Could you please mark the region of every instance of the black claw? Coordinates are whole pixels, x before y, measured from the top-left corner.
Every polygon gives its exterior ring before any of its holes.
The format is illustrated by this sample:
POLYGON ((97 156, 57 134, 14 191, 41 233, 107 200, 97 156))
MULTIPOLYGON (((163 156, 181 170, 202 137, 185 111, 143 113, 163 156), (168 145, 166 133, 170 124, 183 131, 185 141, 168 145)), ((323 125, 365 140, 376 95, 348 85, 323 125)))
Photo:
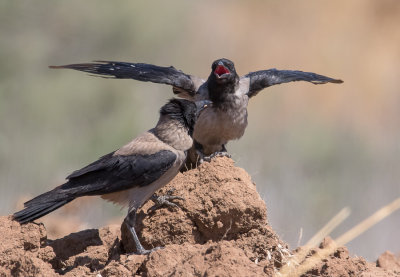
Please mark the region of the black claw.
POLYGON ((211 159, 218 156, 221 157, 226 157, 231 158, 231 156, 232 155, 228 154, 225 144, 222 144, 221 150, 212 154, 208 156, 206 156, 203 152, 203 146, 195 141, 195 146, 196 152, 199 158, 199 164, 201 164, 206 161, 207 162, 211 162, 211 159))
POLYGON ((152 212, 162 207, 162 206, 175 207, 179 207, 178 205, 170 201, 177 199, 180 200, 185 200, 183 197, 174 195, 170 195, 175 191, 174 187, 173 189, 169 190, 166 195, 159 196, 155 195, 154 195, 150 198, 156 203, 150 208, 149 208, 147 212, 152 212))
POLYGON ((220 157, 226 157, 231 158, 231 155, 225 151, 220 151, 222 152, 216 152, 209 156, 213 157, 211 158, 219 156, 220 157))
POLYGON ((200 159, 200 163, 203 163, 204 161, 209 162, 211 162, 211 159, 215 157, 226 157, 231 158, 231 155, 229 154, 225 151, 219 151, 221 152, 216 152, 208 156, 204 156, 200 159))

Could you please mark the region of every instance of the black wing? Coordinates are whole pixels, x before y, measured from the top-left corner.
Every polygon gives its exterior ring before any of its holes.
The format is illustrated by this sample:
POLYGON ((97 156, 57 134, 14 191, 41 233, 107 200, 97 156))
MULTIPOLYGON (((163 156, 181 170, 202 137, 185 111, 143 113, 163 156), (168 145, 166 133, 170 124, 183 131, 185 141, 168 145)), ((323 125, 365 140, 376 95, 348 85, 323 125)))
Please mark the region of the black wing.
POLYGON ((72 69, 89 73, 102 77, 108 78, 129 79, 133 79, 141 81, 158 83, 170 85, 188 92, 193 95, 196 91, 196 85, 191 76, 180 71, 171 66, 169 67, 164 67, 142 63, 133 63, 109 61, 96 61, 92 63, 73 64, 58 66, 51 66, 49 67, 59 69, 61 68, 72 69))
POLYGON ((305 81, 310 82, 314 84, 337 83, 343 83, 343 80, 335 79, 314 73, 308 72, 299 71, 285 70, 269 69, 260 71, 252 72, 244 76, 244 78, 250 78, 250 85, 249 89, 248 96, 251 97, 257 94, 261 90, 267 87, 283 83, 298 81, 305 81))
POLYGON ((176 155, 170 151, 166 150, 150 155, 113 156, 113 152, 107 155, 102 157, 97 161, 80 170, 73 172, 68 178, 68 182, 52 190, 42 194, 24 203, 24 209, 18 212, 14 213, 13 218, 22 223, 29 222, 39 218, 53 211, 70 202, 79 196, 104 194, 123 190, 131 188, 135 186, 144 186, 150 184, 162 176, 175 162, 176 155))
POLYGON ((176 154, 168 150, 164 150, 150 155, 117 155, 113 156, 113 152, 103 157, 93 163, 81 169, 74 172, 66 178, 70 181, 59 187, 61 189, 76 197, 86 195, 97 195, 115 192, 125 190, 137 186, 145 186, 157 180, 167 171, 171 168, 176 160, 176 154))

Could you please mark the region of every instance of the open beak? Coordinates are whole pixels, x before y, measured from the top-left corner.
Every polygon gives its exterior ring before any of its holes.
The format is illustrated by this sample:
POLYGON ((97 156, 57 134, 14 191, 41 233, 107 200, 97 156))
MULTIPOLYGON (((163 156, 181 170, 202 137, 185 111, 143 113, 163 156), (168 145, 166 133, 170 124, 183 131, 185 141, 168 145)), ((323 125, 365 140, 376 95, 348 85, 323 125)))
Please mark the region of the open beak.
POLYGON ((219 62, 215 70, 214 71, 215 76, 219 79, 225 77, 231 73, 228 68, 224 66, 222 62, 219 62))

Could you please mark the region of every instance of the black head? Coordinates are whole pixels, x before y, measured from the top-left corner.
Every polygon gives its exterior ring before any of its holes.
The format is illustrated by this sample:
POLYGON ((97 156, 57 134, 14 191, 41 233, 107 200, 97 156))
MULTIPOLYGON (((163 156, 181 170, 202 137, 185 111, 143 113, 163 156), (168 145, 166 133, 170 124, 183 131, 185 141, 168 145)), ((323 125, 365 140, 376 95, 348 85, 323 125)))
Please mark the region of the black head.
POLYGON ((195 102, 183 99, 179 99, 173 98, 166 104, 161 108, 160 113, 162 115, 168 115, 170 118, 178 120, 182 124, 188 129, 190 135, 192 136, 193 132, 194 126, 199 115, 204 108, 211 106, 212 102, 208 100, 204 100, 195 102))
POLYGON ((220 84, 235 83, 237 78, 237 74, 233 62, 227 59, 223 58, 217 60, 212 63, 212 71, 208 79, 220 84))

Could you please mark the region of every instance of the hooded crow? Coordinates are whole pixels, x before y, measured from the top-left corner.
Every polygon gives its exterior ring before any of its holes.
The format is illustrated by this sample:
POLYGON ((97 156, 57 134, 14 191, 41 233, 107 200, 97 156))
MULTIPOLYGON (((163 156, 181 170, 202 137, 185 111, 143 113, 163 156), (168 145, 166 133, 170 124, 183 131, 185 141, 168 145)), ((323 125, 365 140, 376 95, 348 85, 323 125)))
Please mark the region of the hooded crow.
POLYGON ((27 223, 39 218, 53 211, 79 197, 84 196, 100 195, 102 198, 128 208, 128 214, 124 221, 128 226, 135 242, 138 254, 146 254, 153 250, 145 250, 141 244, 134 229, 136 218, 136 211, 152 196, 154 192, 168 183, 177 175, 186 158, 186 153, 192 146, 193 142, 192 135, 196 119, 202 110, 212 103, 208 100, 194 102, 182 99, 172 99, 160 109, 160 117, 156 127, 142 134, 127 144, 117 150, 102 157, 96 161, 81 169, 74 172, 67 177, 67 182, 24 203, 24 209, 16 213, 12 216, 21 223, 27 223))
POLYGON ((217 154, 226 154, 225 145, 228 141, 241 138, 247 126, 247 107, 249 99, 265 88, 278 84, 299 81, 310 82, 314 84, 337 83, 342 83, 342 80, 335 79, 309 72, 271 69, 252 72, 240 77, 236 72, 234 62, 224 58, 212 62, 212 70, 207 80, 186 74, 172 67, 162 67, 149 64, 106 61, 96 61, 92 63, 74 64, 59 66, 49 66, 53 68, 67 68, 86 72, 106 78, 131 79, 171 85, 174 93, 180 97, 195 101, 207 99, 213 101, 213 107, 204 112, 198 119, 194 129, 194 136, 196 151, 191 151, 190 156, 192 163, 196 161, 196 154, 207 160, 217 154))

